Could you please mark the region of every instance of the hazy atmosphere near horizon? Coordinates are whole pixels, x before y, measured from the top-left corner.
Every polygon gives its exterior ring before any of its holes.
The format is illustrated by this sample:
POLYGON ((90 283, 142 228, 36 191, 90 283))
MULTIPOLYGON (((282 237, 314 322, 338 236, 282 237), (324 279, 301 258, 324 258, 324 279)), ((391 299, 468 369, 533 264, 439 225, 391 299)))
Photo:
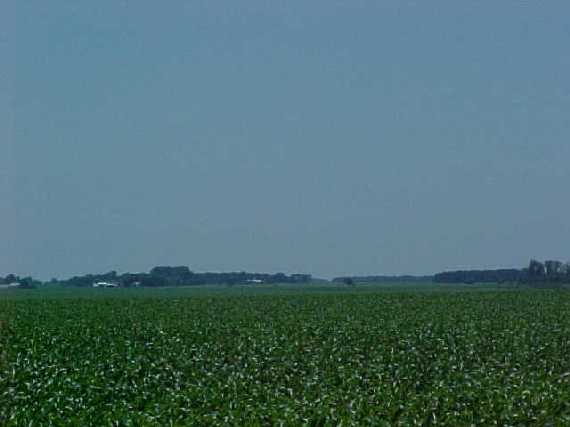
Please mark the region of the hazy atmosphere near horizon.
POLYGON ((155 265, 187 265, 194 271, 304 272, 326 277, 350 274, 421 274, 460 268, 523 267, 530 257, 570 259, 570 195, 570 3, 566 1, 531 2, 383 1, 137 1, 6 1, 2 7, 0 38, 0 274, 32 275, 43 279, 109 271, 147 271, 155 265))

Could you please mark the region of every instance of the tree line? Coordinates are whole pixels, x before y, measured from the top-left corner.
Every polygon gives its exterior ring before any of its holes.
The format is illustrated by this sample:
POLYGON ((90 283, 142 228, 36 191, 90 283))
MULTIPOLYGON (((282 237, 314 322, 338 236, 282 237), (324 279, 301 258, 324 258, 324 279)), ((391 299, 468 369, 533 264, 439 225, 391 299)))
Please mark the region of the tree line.
POLYGON ((422 276, 408 275, 372 275, 370 276, 343 276, 332 279, 332 283, 357 284, 364 284, 387 283, 429 283, 433 282, 433 276, 429 275, 422 276))
MULTIPOLYGON (((102 274, 88 274, 61 280, 53 278, 50 282, 44 283, 31 277, 22 277, 12 274, 0 278, 0 285, 31 289, 43 284, 59 284, 72 287, 90 287, 97 283, 103 282, 123 287, 154 287, 220 284, 232 285, 247 284, 266 284, 287 283, 300 284, 323 280, 314 279, 310 274, 302 274, 231 272, 222 273, 218 272, 195 273, 186 266, 156 266, 147 273, 128 273, 118 274, 115 270, 102 274)), ((531 259, 527 268, 517 269, 492 269, 444 271, 431 276, 398 275, 344 276, 331 279, 335 283, 341 283, 349 285, 383 283, 464 283, 468 284, 479 283, 520 283, 535 286, 558 284, 570 284, 570 263, 565 263, 555 260, 547 260, 543 262, 531 259)))
POLYGON ((89 274, 81 276, 75 276, 66 280, 57 281, 65 286, 82 287, 87 287, 99 282, 112 283, 124 287, 154 287, 223 284, 231 285, 246 284, 260 284, 265 283, 269 284, 282 283, 307 283, 312 280, 312 276, 308 274, 292 274, 288 275, 283 273, 270 274, 264 273, 232 272, 223 273, 215 272, 195 273, 185 266, 158 266, 153 268, 147 273, 130 273, 118 274, 114 271, 103 274, 89 274))
POLYGON ((555 260, 547 260, 543 262, 533 259, 531 259, 527 268, 519 269, 500 269, 478 270, 463 270, 443 272, 434 275, 433 280, 437 283, 520 283, 534 285, 541 285, 570 283, 570 263, 565 263, 555 260))

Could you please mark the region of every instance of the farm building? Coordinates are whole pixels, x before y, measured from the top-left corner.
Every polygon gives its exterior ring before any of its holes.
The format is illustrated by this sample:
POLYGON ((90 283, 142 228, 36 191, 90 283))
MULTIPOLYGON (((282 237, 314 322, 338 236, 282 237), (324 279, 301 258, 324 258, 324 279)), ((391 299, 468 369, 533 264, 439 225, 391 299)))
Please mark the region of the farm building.
POLYGON ((104 288, 115 288, 119 287, 119 285, 115 283, 107 282, 96 282, 91 285, 95 288, 103 287, 104 288))
POLYGON ((18 282, 11 282, 13 283, 6 284, 2 284, 0 285, 0 289, 9 289, 18 288, 22 285, 18 282))

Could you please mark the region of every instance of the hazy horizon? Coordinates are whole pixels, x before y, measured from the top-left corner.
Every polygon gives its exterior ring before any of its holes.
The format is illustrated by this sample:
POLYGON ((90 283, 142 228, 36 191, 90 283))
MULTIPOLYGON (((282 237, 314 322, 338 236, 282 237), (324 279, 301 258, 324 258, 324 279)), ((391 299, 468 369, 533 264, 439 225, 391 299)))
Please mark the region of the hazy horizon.
POLYGON ((556 0, 545 3, 506 1, 495 3, 389 1, 191 2, 40 1, 7 1, 0 23, 0 206, 1 212, 0 275, 11 273, 44 279, 110 271, 147 271, 155 265, 188 265, 192 271, 245 271, 303 273, 329 278, 342 275, 423 274, 466 268, 525 267, 530 258, 570 260, 567 184, 570 180, 570 3, 556 0))

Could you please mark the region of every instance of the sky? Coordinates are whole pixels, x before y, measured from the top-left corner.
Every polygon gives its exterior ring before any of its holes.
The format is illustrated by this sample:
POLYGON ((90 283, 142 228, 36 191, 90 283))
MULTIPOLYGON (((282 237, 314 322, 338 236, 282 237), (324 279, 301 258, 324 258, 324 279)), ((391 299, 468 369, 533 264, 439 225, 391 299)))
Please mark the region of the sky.
POLYGON ((320 0, 168 1, 85 0, 9 1, 3 3, 0 25, 0 275, 12 273, 44 279, 110 271, 147 271, 155 265, 186 265, 195 271, 305 272, 322 277, 375 274, 429 274, 443 270, 526 266, 530 257, 570 260, 570 49, 569 1, 528 2, 505 0, 499 2, 320 0))

